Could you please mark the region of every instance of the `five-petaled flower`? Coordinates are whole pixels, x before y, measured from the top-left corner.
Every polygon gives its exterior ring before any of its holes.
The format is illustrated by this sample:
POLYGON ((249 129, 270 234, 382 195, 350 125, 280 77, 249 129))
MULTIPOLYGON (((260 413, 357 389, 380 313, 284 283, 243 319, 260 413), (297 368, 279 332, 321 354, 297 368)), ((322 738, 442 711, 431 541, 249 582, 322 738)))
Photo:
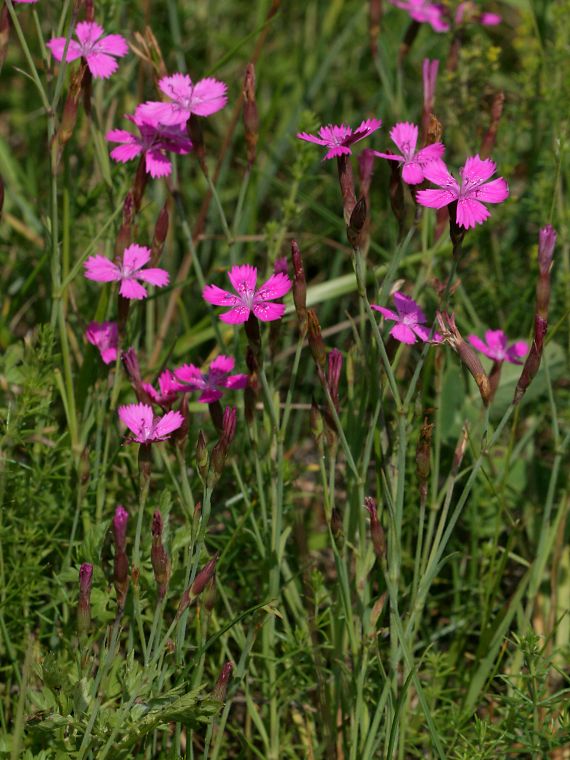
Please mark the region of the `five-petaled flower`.
POLYGON ((506 334, 501 330, 487 330, 485 333, 485 341, 475 335, 471 335, 467 338, 471 344, 486 356, 496 362, 501 362, 506 361, 513 364, 522 364, 521 358, 527 354, 528 350, 528 344, 524 341, 518 341, 508 346, 508 339, 506 334))
POLYGON ((141 386, 151 400, 158 405, 165 407, 170 407, 174 402, 183 388, 176 380, 175 376, 170 370, 166 369, 158 376, 158 392, 151 383, 142 382, 141 386))
POLYGON ((192 142, 180 126, 167 126, 156 124, 141 115, 138 111, 133 115, 125 115, 138 129, 140 134, 136 135, 126 130, 118 129, 109 131, 105 136, 109 142, 122 143, 109 153, 114 160, 123 163, 131 160, 140 155, 144 155, 146 172, 155 178, 171 175, 172 167, 171 161, 165 153, 169 152, 184 155, 188 154, 192 149, 192 142))
MULTIPOLYGON (((393 293, 393 299, 398 313, 386 308, 371 303, 372 308, 378 311, 387 319, 396 323, 390 331, 390 335, 399 341, 408 344, 414 344, 418 338, 425 342, 430 340, 430 330, 425 326, 426 320, 425 314, 415 301, 401 292, 393 293)), ((441 336, 434 331, 431 338, 431 342, 441 342, 441 336)))
POLYGON ((116 281, 121 283, 119 291, 120 295, 128 299, 143 299, 147 297, 147 290, 137 281, 142 281, 159 287, 167 285, 169 281, 169 276, 166 270, 159 268, 142 269, 151 258, 151 249, 137 244, 132 244, 124 250, 121 263, 117 264, 100 254, 88 258, 84 264, 86 278, 100 282, 107 282, 116 281))
POLYGON ((228 278, 235 291, 235 295, 214 285, 206 285, 203 291, 203 297, 208 303, 219 306, 230 307, 228 311, 220 315, 220 319, 225 322, 234 324, 246 322, 251 312, 261 321, 273 321, 281 318, 285 310, 284 303, 271 303, 272 300, 283 297, 291 288, 292 283, 288 276, 281 274, 273 274, 260 288, 256 290, 257 276, 257 268, 249 265, 235 266, 228 273, 228 278))
POLYGON ((326 147, 329 149, 322 160, 335 158, 344 155, 351 155, 351 145, 367 137, 381 127, 382 121, 379 119, 371 119, 363 121, 354 131, 350 126, 344 125, 329 125, 321 127, 317 136, 303 132, 296 134, 298 138, 326 147))
POLYGON ((248 382, 248 376, 244 374, 229 375, 235 365, 234 357, 220 355, 211 362, 208 372, 202 372, 196 365, 186 364, 175 370, 175 375, 184 390, 192 391, 197 390, 201 391, 198 401, 202 403, 212 403, 220 399, 225 389, 242 389, 246 387, 248 382))
POLYGON ((461 183, 456 181, 442 160, 433 161, 424 167, 423 172, 426 179, 442 188, 421 190, 416 195, 417 202, 425 206, 438 209, 448 205, 453 202, 457 202, 456 221, 458 226, 468 229, 482 223, 489 217, 490 213, 483 203, 502 203, 509 195, 508 183, 501 177, 490 180, 496 169, 496 164, 490 159, 482 159, 477 155, 467 159, 464 167, 460 169, 461 183))
POLYGON ((449 25, 444 18, 444 10, 442 4, 431 2, 431 0, 390 0, 391 4, 407 12, 411 19, 419 23, 429 23, 436 32, 445 32, 449 30, 449 25))
POLYGON ((118 327, 116 322, 109 321, 101 323, 96 322, 92 322, 88 325, 85 336, 89 343, 98 348, 102 359, 105 364, 111 363, 117 360, 118 338, 118 327))
MULTIPOLYGON (((94 78, 108 78, 118 69, 118 63, 115 58, 125 56, 128 52, 128 43, 121 35, 113 34, 104 36, 104 31, 100 24, 84 21, 77 24, 75 31, 76 36, 79 42, 70 39, 65 58, 68 63, 81 57, 85 58, 88 67, 94 78)), ((63 60, 67 37, 54 37, 47 44, 55 59, 59 61, 63 60)))
POLYGON ((184 422, 184 416, 179 411, 170 411, 161 417, 155 417, 151 406, 142 403, 119 406, 118 415, 121 420, 133 434, 127 439, 127 443, 135 442, 146 445, 154 442, 166 440, 174 431, 181 427, 184 422))
POLYGON ((172 75, 161 78, 159 82, 159 88, 167 96, 171 98, 171 102, 158 102, 152 101, 144 103, 137 108, 137 113, 151 123, 166 125, 185 125, 193 113, 199 116, 208 116, 220 110, 227 104, 227 85, 214 78, 205 78, 193 84, 191 78, 185 74, 177 73, 172 75))
POLYGON ((402 166, 402 179, 408 184, 420 184, 424 179, 424 168, 431 161, 441 159, 445 151, 445 146, 438 142, 427 146, 416 152, 416 147, 418 136, 418 127, 412 123, 402 122, 396 124, 390 132, 390 137, 400 151, 402 155, 374 151, 375 156, 400 162, 402 166))

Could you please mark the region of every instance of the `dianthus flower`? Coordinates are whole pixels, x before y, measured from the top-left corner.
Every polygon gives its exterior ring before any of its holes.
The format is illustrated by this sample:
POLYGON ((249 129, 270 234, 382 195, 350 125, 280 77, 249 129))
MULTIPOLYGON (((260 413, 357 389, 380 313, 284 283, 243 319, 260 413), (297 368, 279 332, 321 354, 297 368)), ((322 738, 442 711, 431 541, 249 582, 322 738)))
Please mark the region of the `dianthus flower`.
POLYGON ((102 359, 105 364, 109 364, 116 361, 118 345, 118 327, 116 322, 111 321, 102 323, 92 322, 88 325, 85 336, 89 343, 98 348, 102 359))
MULTIPOLYGON (((393 299, 398 313, 386 308, 371 303, 372 308, 378 311, 387 319, 396 323, 390 331, 390 335, 399 341, 408 344, 414 344, 418 338, 425 342, 429 340, 430 330, 425 326, 426 320, 425 314, 415 301, 401 292, 393 293, 393 299)), ((440 342, 441 336, 435 332, 430 339, 434 342, 440 342)))
POLYGON ((132 244, 124 250, 121 264, 117 264, 100 254, 88 258, 84 264, 86 278, 100 282, 107 282, 116 281, 121 283, 119 291, 120 295, 128 299, 143 299, 147 297, 147 290, 137 281, 141 281, 161 287, 168 284, 169 276, 166 270, 159 268, 142 269, 151 258, 151 249, 137 244, 132 244))
POLYGON ((175 375, 184 390, 192 391, 197 390, 201 391, 198 401, 202 403, 212 403, 220 399, 226 389, 242 389, 246 387, 248 382, 248 376, 244 374, 229 375, 236 363, 233 357, 220 355, 211 362, 208 372, 203 372, 195 365, 187 364, 175 370, 175 375))
POLYGON ((172 167, 171 161, 165 153, 170 152, 182 155, 188 154, 192 149, 192 143, 180 126, 164 126, 153 123, 137 112, 133 115, 125 115, 138 129, 140 134, 136 135, 128 131, 119 129, 109 131, 106 135, 106 139, 110 142, 123 143, 111 151, 110 156, 116 161, 123 163, 132 160, 140 155, 144 155, 146 172, 154 178, 171 175, 172 167))
POLYGON ((441 159, 445 151, 445 146, 438 142, 427 146, 416 152, 416 147, 418 136, 418 127, 412 123, 403 122, 395 125, 390 132, 390 137, 400 151, 401 155, 373 151, 375 156, 400 162, 402 166, 402 179, 409 184, 418 184, 424 181, 424 167, 431 161, 441 159))
MULTIPOLYGON (((118 69, 118 63, 114 57, 124 57, 128 52, 128 43, 121 35, 113 34, 104 36, 104 30, 100 25, 94 22, 83 21, 76 25, 75 34, 79 42, 70 39, 65 58, 68 63, 81 57, 85 58, 88 67, 94 78, 108 78, 118 69)), ((59 61, 63 59, 66 42, 66 37, 54 37, 47 44, 55 59, 59 61)))
POLYGON ((133 435, 128 438, 127 442, 134 442, 145 444, 166 440, 173 432, 182 426, 184 418, 180 412, 174 411, 167 412, 163 417, 155 417, 151 406, 139 403, 120 406, 118 410, 119 419, 129 428, 133 435))
POLYGON ((468 229, 482 223, 489 217, 490 213, 483 203, 502 203, 509 195, 508 183, 501 177, 489 181, 496 169, 496 164, 490 159, 482 159, 477 155, 467 159, 463 168, 459 170, 461 177, 461 185, 456 181, 442 160, 435 161, 425 166, 423 170, 425 178, 442 188, 421 190, 416 195, 417 202, 425 206, 438 209, 448 205, 453 202, 457 202, 456 221, 458 226, 468 229))
POLYGON ((329 125, 321 127, 317 136, 303 132, 296 134, 298 138, 326 147, 329 149, 322 160, 330 159, 344 155, 351 155, 351 145, 367 137, 381 127, 382 121, 379 119, 370 119, 364 121, 353 131, 351 127, 346 125, 329 125))
POLYGON ((501 362, 506 361, 513 364, 522 364, 521 358, 527 354, 528 350, 528 344, 524 341, 517 341, 507 348, 508 340, 507 335, 501 330, 489 330, 485 332, 485 341, 475 335, 471 335, 467 338, 471 344, 486 356, 496 362, 501 362))
POLYGON ((442 4, 431 2, 431 0, 389 0, 391 4, 405 11, 409 14, 410 18, 419 23, 429 23, 435 32, 445 32, 449 30, 449 25, 444 19, 444 10, 442 4))
POLYGON ((154 388, 152 384, 144 382, 140 385, 153 402, 161 406, 167 407, 172 405, 178 396, 179 392, 184 389, 176 380, 174 375, 168 368, 159 375, 158 380, 159 392, 154 388))
POLYGON ((225 322, 234 324, 246 322, 251 312, 261 321, 272 321, 282 318, 285 308, 283 303, 271 303, 272 300, 282 297, 291 289, 292 283, 288 276, 281 274, 273 274, 260 288, 256 290, 257 276, 257 268, 249 265, 236 266, 228 272, 229 281, 237 294, 233 294, 214 285, 206 285, 203 291, 203 297, 208 303, 219 306, 230 307, 229 311, 220 315, 220 319, 225 322))
POLYGON ((177 73, 172 75, 161 78, 159 82, 159 89, 167 96, 171 98, 171 102, 147 102, 137 107, 137 112, 142 117, 155 124, 170 125, 185 125, 191 115, 208 116, 222 109, 227 104, 227 85, 214 78, 205 78, 194 84, 187 74, 177 73))

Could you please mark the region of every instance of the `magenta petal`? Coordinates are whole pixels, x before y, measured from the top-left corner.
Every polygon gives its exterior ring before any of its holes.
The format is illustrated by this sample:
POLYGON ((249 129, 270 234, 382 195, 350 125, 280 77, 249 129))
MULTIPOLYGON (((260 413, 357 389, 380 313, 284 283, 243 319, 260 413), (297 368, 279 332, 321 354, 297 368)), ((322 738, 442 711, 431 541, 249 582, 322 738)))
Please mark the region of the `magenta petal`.
POLYGON ((111 76, 118 68, 118 63, 115 58, 103 53, 89 53, 86 57, 88 67, 91 73, 94 78, 101 78, 105 79, 111 76))
POLYGON ((350 148, 345 146, 335 146, 330 148, 323 158, 323 160, 329 160, 335 158, 337 158, 342 155, 352 155, 352 152, 350 148))
POLYGON ((421 183, 424 178, 424 174, 419 164, 414 161, 409 163, 404 163, 402 170, 402 180, 408 184, 413 185, 421 183))
POLYGON ((240 266, 236 265, 231 268, 228 273, 228 277, 232 286, 238 295, 245 296, 255 291, 257 279, 257 268, 247 264, 240 266))
POLYGON ((396 324, 390 331, 390 335, 400 342, 408 344, 412 344, 416 342, 416 337, 412 329, 406 325, 402 324, 396 324))
POLYGON ((403 156, 391 153, 384 153, 377 151, 372 151, 373 155, 377 157, 395 161, 402 162, 405 160, 403 156))
POLYGON ((223 355, 219 355, 210 363, 210 374, 212 372, 225 374, 231 372, 235 366, 235 362, 234 358, 229 356, 223 355))
POLYGON ((110 155, 113 160, 124 163, 133 159, 140 155, 142 152, 142 146, 138 144, 134 143, 132 144, 120 145, 111 151, 110 155))
POLYGON ((116 362, 118 351, 116 347, 109 347, 100 349, 100 353, 102 361, 106 364, 108 364, 116 362))
POLYGON ((509 195, 508 183, 501 177, 480 186, 474 191, 474 195, 477 200, 489 203, 499 203, 505 200, 509 195))
POLYGON ((457 204, 457 209, 456 220, 458 225, 468 229, 473 228, 478 224, 483 223, 490 215, 490 213, 483 204, 472 199, 464 198, 460 198, 457 204))
POLYGON ((213 403, 223 397, 223 391, 215 388, 206 388, 203 392, 198 398, 198 403, 213 403))
POLYGON ((498 25, 502 22, 502 18, 500 15, 493 13, 489 13, 485 12, 481 14, 479 21, 482 25, 487 26, 493 26, 498 25))
POLYGON ((146 171, 154 178, 167 176, 171 174, 172 166, 170 159, 165 156, 160 150, 155 149, 147 151, 145 158, 146 171))
POLYGON ((84 262, 85 273, 85 277, 95 281, 104 282, 117 281, 121 279, 121 273, 119 268, 111 261, 104 256, 98 254, 90 257, 84 262))
POLYGON ((91 45, 97 41, 104 33, 104 29, 98 24, 94 22, 82 21, 77 24, 75 31, 75 33, 82 46, 91 45))
MULTIPOLYGON (((55 59, 62 62, 66 39, 65 37, 56 37, 47 42, 46 45, 50 50, 55 59)), ((70 40, 66 55, 66 61, 69 62, 73 61, 81 57, 82 53, 80 45, 75 40, 70 40)))
POLYGON ((303 132, 296 135, 297 138, 323 146, 328 145, 328 142, 320 137, 303 132))
POLYGON ((424 313, 417 303, 411 298, 400 292, 394 292, 393 299, 398 312, 401 315, 413 315, 418 323, 426 323, 426 318, 424 313))
POLYGON ((249 317, 250 311, 248 307, 241 305, 237 305, 227 312, 220 315, 220 320, 226 323, 235 324, 246 322, 249 317))
POLYGON ((448 205, 455 200, 457 196, 448 190, 438 189, 419 190, 416 195, 416 199, 419 204, 428 207, 438 209, 448 205))
POLYGON ((190 116, 190 112, 180 108, 177 104, 150 101, 137 106, 137 114, 148 123, 158 127, 159 124, 169 126, 185 124, 190 116))
POLYGON ((146 404, 139 403, 120 406, 118 410, 118 415, 121 420, 131 431, 136 436, 140 438, 141 428, 146 428, 149 432, 152 427, 153 419, 153 411, 151 406, 146 404))
POLYGON ((244 374, 236 374, 228 377, 226 381, 226 387, 229 389, 243 389, 248 386, 249 379, 248 375, 244 374))
POLYGON ((272 300, 286 295, 292 287, 292 282, 287 275, 280 273, 271 276, 259 289, 256 293, 254 301, 257 302, 272 300))
POLYGON ((445 152, 445 146, 441 143, 438 142, 427 146, 418 151, 415 156, 415 160, 422 165, 435 161, 441 160, 445 152))
POLYGON ((507 335, 501 330, 486 330, 485 335, 486 343, 491 350, 496 353, 504 353, 507 345, 507 335))
POLYGON ((133 243, 124 250, 123 255, 123 267, 128 271, 133 272, 143 267, 151 258, 151 251, 148 247, 133 243))
POLYGON ((147 298, 147 290, 134 279, 128 278, 130 279, 123 279, 120 286, 119 293, 125 298, 135 300, 141 300, 147 298))
POLYGON ((184 422, 184 417, 180 412, 174 411, 170 411, 163 416, 154 426, 152 434, 152 440, 162 440, 170 435, 174 431, 182 426, 184 422))
MULTIPOLYGON (((430 330, 422 325, 416 324, 411 327, 412 331, 424 342, 428 342, 430 334, 430 330)), ((435 336, 435 331, 434 334, 435 336)))
POLYGON ((490 159, 482 159, 477 155, 467 158, 464 166, 461 171, 461 174, 463 181, 474 182, 482 182, 488 180, 493 175, 496 170, 496 164, 490 159))
POLYGON ((191 365, 184 365, 174 371, 174 373, 176 378, 181 382, 185 383, 189 390, 193 390, 201 388, 204 386, 203 374, 197 366, 189 364, 191 365))
POLYGON ((260 302, 254 304, 252 310, 257 318, 265 322, 278 320, 282 317, 285 311, 285 305, 283 304, 268 302, 260 302))
POLYGON ((390 137, 405 158, 411 158, 415 152, 418 136, 418 127, 412 123, 404 122, 400 122, 395 125, 390 132, 390 137))
POLYGON ((118 57, 124 57, 128 52, 128 44, 125 38, 118 34, 110 34, 99 40, 96 45, 97 51, 118 57))
POLYGON ((136 273, 136 278, 143 281, 158 287, 163 287, 169 284, 169 274, 166 270, 159 268, 149 268, 147 269, 141 270, 136 273))
POLYGON ((371 304, 371 307, 375 310, 379 312, 387 319, 394 321, 399 321, 400 317, 396 313, 389 309, 375 304, 371 304))
POLYGON ((173 100, 179 101, 184 99, 191 98, 193 87, 191 79, 187 74, 175 73, 175 74, 161 78, 159 82, 159 87, 162 92, 173 100))
POLYGON ((143 382, 142 387, 151 400, 158 404, 160 398, 159 394, 153 386, 149 383, 143 382))
POLYGON ((506 353, 506 358, 510 363, 517 364, 521 364, 523 363, 519 360, 523 357, 528 353, 528 346, 527 342, 523 341, 516 341, 513 345, 509 347, 506 353))
POLYGON ((241 302, 239 297, 214 285, 206 285, 203 290, 202 295, 205 300, 212 305, 223 306, 238 306, 241 302))
POLYGON ((467 337, 470 344, 475 348, 486 356, 493 358, 489 356, 491 352, 486 344, 482 339, 475 335, 471 335, 467 337))
POLYGON ((227 104, 227 87, 225 83, 214 78, 204 78, 196 83, 193 89, 190 104, 190 108, 191 112, 201 116, 208 116, 222 109, 227 104))

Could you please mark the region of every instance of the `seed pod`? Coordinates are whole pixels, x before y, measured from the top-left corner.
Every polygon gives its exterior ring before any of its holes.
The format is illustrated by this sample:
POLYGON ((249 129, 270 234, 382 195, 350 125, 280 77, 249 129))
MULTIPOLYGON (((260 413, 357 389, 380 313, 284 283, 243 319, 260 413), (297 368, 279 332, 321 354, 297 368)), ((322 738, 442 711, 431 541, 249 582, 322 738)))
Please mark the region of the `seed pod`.
POLYGON ((91 617, 90 598, 92 585, 93 565, 89 563, 83 563, 80 568, 79 573, 79 596, 77 614, 77 624, 78 632, 81 636, 87 633, 91 622, 91 617))
POLYGON ((171 574, 171 565, 169 557, 162 542, 163 530, 163 521, 161 513, 157 510, 153 514, 152 529, 151 564, 152 564, 155 580, 157 584, 159 598, 163 599, 166 593, 171 574))
POLYGON ((314 362, 319 369, 323 370, 326 364, 326 348, 322 337, 320 324, 316 312, 312 309, 307 310, 308 324, 308 337, 309 345, 314 362))
POLYGON ((384 530, 379 521, 378 517, 376 500, 372 497, 365 497, 364 504, 370 516, 370 525, 371 537, 375 554, 380 561, 386 558, 386 543, 384 530))

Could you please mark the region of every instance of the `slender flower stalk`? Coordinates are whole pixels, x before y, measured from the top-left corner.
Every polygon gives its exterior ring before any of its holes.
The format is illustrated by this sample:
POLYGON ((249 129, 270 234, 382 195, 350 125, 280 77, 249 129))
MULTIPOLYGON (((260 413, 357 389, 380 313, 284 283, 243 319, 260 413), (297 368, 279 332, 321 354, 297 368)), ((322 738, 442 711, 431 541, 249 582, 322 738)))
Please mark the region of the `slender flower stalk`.
POLYGON ((129 513, 123 507, 119 505, 116 510, 113 520, 113 531, 115 544, 114 573, 113 577, 117 598, 117 603, 120 610, 124 609, 129 583, 129 565, 126 550, 126 536, 129 513))
POLYGON ((171 564, 170 559, 163 544, 163 531, 164 527, 162 515, 160 511, 156 510, 153 515, 152 526, 151 562, 158 592, 158 596, 160 600, 164 599, 166 594, 171 574, 171 564))
POLYGON ((83 563, 80 568, 79 573, 79 598, 77 612, 77 627, 79 635, 85 635, 89 629, 91 621, 91 607, 90 600, 92 584, 93 569, 93 565, 89 563, 83 563))

